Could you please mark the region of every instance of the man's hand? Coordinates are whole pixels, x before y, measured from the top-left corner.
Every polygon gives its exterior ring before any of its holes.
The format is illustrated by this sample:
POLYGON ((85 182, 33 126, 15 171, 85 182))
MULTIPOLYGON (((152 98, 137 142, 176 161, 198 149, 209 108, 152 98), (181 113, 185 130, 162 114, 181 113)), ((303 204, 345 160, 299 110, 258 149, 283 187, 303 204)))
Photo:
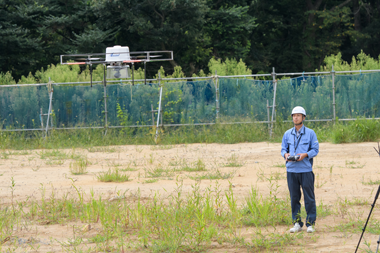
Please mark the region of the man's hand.
POLYGON ((287 153, 284 155, 285 160, 288 161, 287 159, 290 155, 291 154, 287 153))
POLYGON ((309 156, 308 155, 307 153, 302 153, 300 154, 296 154, 301 157, 296 161, 301 161, 305 158, 309 156))

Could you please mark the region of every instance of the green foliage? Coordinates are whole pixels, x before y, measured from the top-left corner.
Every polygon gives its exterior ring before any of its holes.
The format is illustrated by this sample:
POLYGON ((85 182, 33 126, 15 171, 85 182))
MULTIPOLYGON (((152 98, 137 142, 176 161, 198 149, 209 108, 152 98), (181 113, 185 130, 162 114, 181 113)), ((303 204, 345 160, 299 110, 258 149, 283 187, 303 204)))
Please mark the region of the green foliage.
POLYGON ((32 74, 30 71, 27 77, 23 76, 21 78, 18 82, 18 84, 32 84, 36 83, 36 79, 35 78, 32 74))
POLYGON ((80 158, 74 161, 75 162, 70 163, 70 172, 74 175, 82 175, 87 173, 87 167, 89 162, 88 162, 87 158, 80 158))
MULTIPOLYGON (((57 83, 70 82, 79 82, 90 81, 90 73, 89 66, 86 66, 85 69, 81 69, 78 65, 56 65, 50 64, 45 71, 45 69, 37 70, 34 75, 30 71, 27 77, 22 76, 17 83, 20 84, 47 83, 50 77, 52 81, 57 83)), ((333 54, 324 58, 323 64, 318 71, 330 71, 333 64, 335 71, 360 70, 367 70, 380 69, 380 55, 379 59, 373 58, 362 51, 356 57, 352 55, 352 59, 350 63, 342 59, 342 53, 333 54)), ((225 76, 228 75, 252 75, 252 70, 248 68, 245 62, 241 58, 238 62, 235 58, 227 58, 224 62, 220 59, 211 58, 207 64, 209 71, 208 76, 214 75, 216 70, 219 75, 225 76)), ((161 73, 161 78, 180 78, 187 77, 180 66, 175 66, 172 74, 166 73, 164 68, 162 65, 153 78, 158 78, 158 73, 161 73)), ((16 83, 12 76, 11 72, 0 73, 0 85, 7 84, 14 84, 16 83)), ((103 81, 103 65, 98 65, 93 70, 93 81, 103 81)), ((134 71, 134 80, 140 80, 144 79, 144 70, 140 67, 134 71)), ((200 70, 198 74, 193 73, 193 77, 200 76, 198 77, 206 76, 204 71, 200 70)), ((132 83, 132 78, 122 80, 130 83, 132 83)), ((161 83, 169 83, 172 81, 161 81, 161 83)), ((114 81, 119 79, 110 79, 114 81)))
POLYGON ((210 72, 209 76, 210 75, 214 75, 216 70, 218 75, 222 76, 233 75, 250 75, 253 73, 252 72, 241 59, 237 63, 236 59, 229 59, 227 58, 223 63, 221 59, 217 59, 213 58, 209 61, 208 65, 210 72))
POLYGON ((178 169, 176 170, 179 170, 189 172, 194 172, 205 171, 207 170, 205 165, 203 161, 200 159, 198 159, 198 161, 193 163, 192 165, 184 164, 178 169))
POLYGON ((339 53, 335 55, 326 56, 324 60, 324 64, 325 65, 321 66, 320 71, 331 71, 332 65, 334 65, 334 70, 337 71, 362 70, 369 70, 380 69, 380 54, 378 59, 374 58, 373 59, 370 55, 366 55, 362 50, 356 57, 352 56, 351 64, 347 62, 342 59, 342 55, 343 54, 339 53))
POLYGON ((120 131, 121 135, 122 134, 126 133, 128 135, 132 132, 131 128, 128 128, 131 124, 131 122, 129 118, 128 112, 125 110, 123 111, 119 103, 117 103, 117 108, 116 106, 117 113, 117 117, 119 121, 119 125, 127 127, 127 128, 123 128, 120 131))
POLYGON ((311 65, 309 61, 312 61, 314 66, 318 66, 325 55, 337 54, 339 52, 342 45, 345 41, 350 39, 354 40, 361 34, 354 29, 351 16, 352 14, 350 7, 345 6, 341 8, 332 8, 328 10, 309 9, 309 20, 306 32, 309 36, 305 38, 305 49, 308 54, 303 57, 303 66, 311 65), (322 51, 325 54, 321 56, 322 51))
MULTIPOLYGON (((88 65, 84 71, 81 71, 79 65, 62 65, 58 64, 56 66, 52 64, 45 70, 43 68, 35 73, 35 76, 38 82, 45 83, 49 82, 49 76, 51 80, 57 83, 68 82, 77 82, 90 81, 90 75, 88 65)), ((97 65, 93 72, 93 81, 99 81, 103 80, 103 65, 97 65)))
MULTIPOLYGON (((380 50, 377 45, 380 38, 377 28, 380 20, 379 4, 375 1, 370 4, 359 1, 304 1, 276 0, 272 1, 222 0, 218 1, 202 0, 189 1, 185 0, 170 1, 132 0, 120 5, 119 1, 92 1, 82 0, 71 2, 68 9, 64 0, 47 0, 25 1, 0 1, 0 17, 1 35, 0 48, 4 49, 0 57, 0 73, 11 71, 14 79, 29 83, 32 79, 23 80, 29 73, 59 62, 59 55, 71 53, 94 53, 103 52, 107 46, 118 45, 128 45, 132 51, 161 50, 174 50, 175 61, 160 63, 149 62, 148 76, 152 77, 162 65, 166 72, 172 74, 177 66, 182 66, 183 72, 188 76, 198 73, 202 70, 206 73, 214 71, 208 69, 209 58, 223 59, 242 59, 254 73, 271 71, 271 67, 275 66, 277 72, 310 71, 320 67, 326 55, 341 53, 344 60, 348 61, 362 50, 373 57, 380 55, 380 50)), ((80 80, 88 80, 88 70, 85 75, 80 80)), ((136 62, 135 66, 138 70, 141 66, 136 62)))
POLYGON ((61 151, 57 150, 50 150, 52 151, 47 150, 45 151, 41 151, 39 155, 40 155, 40 159, 49 159, 54 160, 67 159, 69 156, 65 153, 61 151))
POLYGON ((232 3, 228 1, 217 1, 219 2, 209 1, 210 9, 207 16, 208 20, 205 30, 209 35, 212 42, 213 56, 216 57, 225 59, 232 58, 246 58, 249 54, 251 50, 251 42, 249 38, 253 31, 258 26, 255 22, 256 18, 249 14, 250 5, 244 1, 238 4, 232 3))
POLYGON ((380 133, 379 129, 380 125, 380 120, 372 120, 362 119, 358 118, 357 120, 344 123, 337 122, 333 127, 331 134, 331 141, 334 143, 344 143, 359 142, 376 141, 380 139, 380 133))
POLYGON ((232 154, 231 157, 227 158, 227 163, 223 166, 226 167, 242 167, 243 165, 239 160, 239 158, 234 154, 232 154))
POLYGON ((115 168, 116 169, 110 169, 106 172, 102 172, 97 175, 97 179, 101 182, 125 182, 130 181, 130 175, 123 173, 121 173, 119 169, 115 168))
MULTIPOLYGON (((51 134, 46 140, 42 134, 37 132, 31 133, 25 132, 21 133, 15 132, 1 132, 0 137, 0 149, 35 149, 46 148, 51 149, 79 147, 84 148, 95 146, 149 144, 148 145, 154 144, 153 140, 147 137, 149 134, 149 128, 134 128, 128 134, 120 129, 108 129, 106 138, 101 130, 93 129, 71 130, 59 130, 51 131, 51 134)), ((160 136, 162 145, 170 145, 186 143, 235 143, 268 141, 281 142, 284 132, 292 127, 292 122, 284 123, 276 122, 272 139, 270 140, 266 124, 247 124, 225 125, 218 124, 211 126, 187 126, 166 128, 164 133, 160 136)), ((320 122, 306 122, 305 125, 315 131, 320 142, 329 141, 335 143, 360 142, 367 141, 376 141, 380 139, 379 124, 380 120, 374 120, 356 119, 358 120, 341 123, 337 122, 336 124, 320 122)), ((41 156, 52 160, 67 159, 71 157, 59 151, 51 150, 53 151, 42 151, 41 156)), ((233 161, 229 161, 235 165, 240 165, 240 163, 233 161)))
POLYGON ((16 83, 12 76, 12 75, 9 71, 5 73, 6 74, 0 72, 0 85, 5 85, 14 84, 16 83))
POLYGON ((205 172, 207 173, 202 174, 198 174, 194 176, 190 175, 189 178, 197 181, 202 180, 222 180, 231 179, 234 177, 235 173, 235 171, 229 172, 223 172, 219 169, 216 169, 216 170, 205 172))
POLYGON ((278 199, 275 194, 271 192, 271 194, 268 198, 264 198, 258 194, 257 190, 252 188, 250 193, 245 202, 244 213, 245 217, 243 219, 244 224, 259 227, 271 225, 272 226, 284 224, 290 224, 292 221, 288 214, 288 210, 290 209, 290 201, 285 199, 278 199))

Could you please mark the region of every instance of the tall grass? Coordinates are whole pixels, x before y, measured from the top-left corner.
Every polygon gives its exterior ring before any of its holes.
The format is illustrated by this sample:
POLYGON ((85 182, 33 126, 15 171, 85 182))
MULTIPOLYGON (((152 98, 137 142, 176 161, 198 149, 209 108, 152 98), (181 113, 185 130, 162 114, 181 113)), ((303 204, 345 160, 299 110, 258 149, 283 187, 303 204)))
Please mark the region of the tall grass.
MULTIPOLYGON (((91 149, 94 146, 123 145, 129 145, 146 144, 151 145, 155 144, 154 139, 150 137, 151 133, 150 128, 136 128, 128 134, 118 129, 108 129, 107 134, 104 134, 104 130, 94 129, 56 130, 51 130, 49 136, 45 139, 41 132, 0 132, 0 149, 33 149, 44 148, 48 149, 69 148, 74 148, 78 147, 91 149)), ((267 124, 243 124, 229 125, 219 124, 208 126, 194 126, 166 127, 163 132, 160 138, 160 144, 165 145, 169 145, 187 143, 226 143, 259 142, 263 141, 280 142, 285 131, 293 127, 292 122, 287 122, 277 121, 274 128, 272 138, 269 137, 267 124)), ((320 142, 344 143, 351 142, 357 142, 376 141, 380 139, 380 120, 359 119, 346 122, 327 123, 323 122, 305 122, 305 125, 315 131, 320 142)), ((52 156, 55 154, 48 154, 52 156)))
MULTIPOLYGON (((104 135, 104 130, 94 129, 56 130, 52 130, 47 138, 43 137, 42 133, 38 132, 0 132, 0 149, 32 149, 45 148, 49 149, 64 148, 90 148, 94 146, 121 145, 129 145, 146 144, 151 145, 155 144, 154 138, 150 138, 151 128, 135 128, 131 134, 127 134, 119 129, 108 129, 106 135, 104 135)), ((227 125, 218 125, 208 126, 189 126, 165 128, 162 135, 160 144, 167 145, 186 143, 233 143, 249 141, 251 142, 268 140, 268 134, 266 126, 259 124, 227 125)))
POLYGON ((377 141, 380 137, 380 120, 369 120, 357 118, 359 119, 345 123, 340 122, 336 124, 332 130, 331 139, 332 143, 343 143, 358 142, 377 141))
MULTIPOLYGON (((178 181, 176 189, 168 196, 160 196, 157 192, 148 198, 142 198, 138 192, 126 197, 126 192, 116 197, 114 201, 106 201, 100 196, 96 198, 92 191, 88 197, 73 184, 77 195, 65 194, 59 198, 53 186, 49 195, 44 187, 41 187, 41 200, 29 200, 21 202, 14 206, 14 211, 3 207, 0 211, 0 240, 3 241, 14 234, 19 228, 28 229, 32 228, 34 224, 63 224, 74 222, 79 222, 96 226, 101 228, 89 241, 96 244, 95 251, 122 252, 133 250, 147 250, 153 252, 203 252, 208 250, 213 243, 258 251, 262 249, 273 249, 295 243, 297 238, 302 238, 286 235, 262 233, 258 230, 248 239, 239 235, 238 230, 245 226, 242 218, 251 216, 256 220, 268 221, 282 216, 283 212, 291 213, 288 205, 285 210, 273 209, 269 213, 262 210, 273 207, 273 202, 278 204, 280 200, 273 194, 268 197, 261 197, 254 190, 246 200, 261 200, 262 205, 256 208, 257 212, 248 214, 243 207, 238 205, 231 186, 225 192, 217 182, 206 189, 201 189, 199 183, 194 184, 190 192, 182 192, 182 182, 178 181)), ((282 224, 291 225, 289 218, 285 220, 255 223, 258 228, 263 228, 270 224, 282 224)), ((68 249, 72 250, 75 245, 68 245, 66 241, 61 243, 68 249)), ((79 246, 83 242, 81 237, 77 237, 75 246, 79 246)), ((0 243, 0 251, 4 249, 0 243)))

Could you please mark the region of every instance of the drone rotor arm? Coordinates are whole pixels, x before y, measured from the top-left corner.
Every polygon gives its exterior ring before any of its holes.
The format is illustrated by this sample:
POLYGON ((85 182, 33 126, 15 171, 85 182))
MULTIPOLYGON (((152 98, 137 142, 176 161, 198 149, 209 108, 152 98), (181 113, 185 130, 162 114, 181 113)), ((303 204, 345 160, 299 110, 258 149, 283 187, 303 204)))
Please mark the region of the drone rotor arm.
POLYGON ((87 63, 85 62, 69 62, 64 64, 71 65, 84 65, 87 63))
POLYGON ((131 63, 142 62, 142 60, 127 60, 123 61, 123 63, 131 63))

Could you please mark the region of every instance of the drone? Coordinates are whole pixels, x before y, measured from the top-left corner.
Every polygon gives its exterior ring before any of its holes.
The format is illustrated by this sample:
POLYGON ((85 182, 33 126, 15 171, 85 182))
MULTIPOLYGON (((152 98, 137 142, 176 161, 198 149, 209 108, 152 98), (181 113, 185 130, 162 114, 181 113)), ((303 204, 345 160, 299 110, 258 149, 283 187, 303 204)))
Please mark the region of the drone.
POLYGON ((104 64, 104 82, 106 86, 106 78, 111 79, 132 78, 132 85, 134 85, 134 63, 144 63, 144 84, 146 85, 146 62, 169 61, 173 60, 173 51, 150 51, 130 52, 128 46, 123 46, 117 45, 115 46, 106 48, 106 53, 77 54, 60 55, 60 63, 64 65, 89 65, 91 80, 91 88, 92 86, 92 77, 93 65, 100 64, 104 64), (132 76, 130 70, 132 68, 132 76))

